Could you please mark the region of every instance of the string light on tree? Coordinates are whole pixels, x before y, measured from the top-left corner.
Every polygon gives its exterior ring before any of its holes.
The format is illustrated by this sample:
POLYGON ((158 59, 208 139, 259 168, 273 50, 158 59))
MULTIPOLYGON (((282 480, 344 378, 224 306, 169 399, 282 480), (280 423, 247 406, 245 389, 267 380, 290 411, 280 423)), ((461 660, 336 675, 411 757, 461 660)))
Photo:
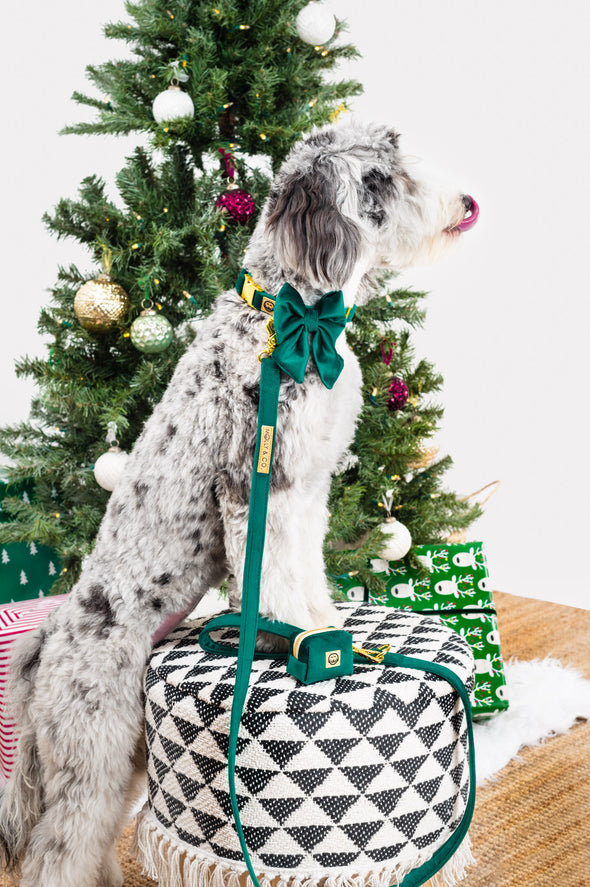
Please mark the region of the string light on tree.
POLYGON ((313 0, 300 11, 296 19, 296 29, 301 40, 306 43, 313 46, 321 46, 326 43, 333 37, 336 27, 336 21, 334 15, 327 10, 318 0, 313 0))

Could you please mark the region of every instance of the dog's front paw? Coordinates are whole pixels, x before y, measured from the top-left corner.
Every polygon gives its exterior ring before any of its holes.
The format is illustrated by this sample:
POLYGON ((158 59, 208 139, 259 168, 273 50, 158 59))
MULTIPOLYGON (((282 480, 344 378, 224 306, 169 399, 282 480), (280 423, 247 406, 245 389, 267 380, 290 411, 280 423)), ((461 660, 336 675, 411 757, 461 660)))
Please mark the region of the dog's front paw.
POLYGON ((313 623, 310 627, 315 628, 331 627, 342 628, 344 623, 344 614, 335 607, 334 603, 329 603, 319 608, 315 608, 311 610, 311 615, 313 623))

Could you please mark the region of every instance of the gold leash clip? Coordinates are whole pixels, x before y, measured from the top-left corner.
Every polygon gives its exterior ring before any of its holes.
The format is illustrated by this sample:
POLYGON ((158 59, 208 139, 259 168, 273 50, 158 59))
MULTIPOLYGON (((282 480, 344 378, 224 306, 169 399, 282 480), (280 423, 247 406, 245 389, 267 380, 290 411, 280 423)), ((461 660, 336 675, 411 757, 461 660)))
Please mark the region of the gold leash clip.
POLYGON ((382 664, 386 653, 390 651, 392 645, 386 644, 374 649, 366 649, 353 645, 352 649, 354 653, 360 655, 377 664, 382 664))
POLYGON ((277 344, 276 334, 274 326, 273 319, 269 318, 266 325, 268 340, 267 347, 257 355, 260 362, 262 362, 264 356, 266 355, 270 357, 277 344))

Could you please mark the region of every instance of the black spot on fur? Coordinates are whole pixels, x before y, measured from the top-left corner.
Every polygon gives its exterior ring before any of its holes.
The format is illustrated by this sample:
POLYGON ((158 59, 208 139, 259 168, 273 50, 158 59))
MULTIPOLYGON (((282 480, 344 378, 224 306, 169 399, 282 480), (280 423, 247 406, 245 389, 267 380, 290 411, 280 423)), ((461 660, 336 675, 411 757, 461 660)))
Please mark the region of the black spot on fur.
POLYGON ((176 425, 172 423, 169 423, 168 425, 166 434, 168 439, 170 439, 174 437, 177 433, 178 429, 176 425))
POLYGON ((196 396, 196 391, 195 391, 191 389, 187 389, 186 391, 185 389, 185 396, 192 398, 196 396))
POLYGON ((165 572, 156 578, 155 582, 161 586, 165 586, 169 584, 172 580, 173 576, 169 572, 165 572))
POLYGON ((86 711, 90 714, 95 713, 100 708, 100 704, 97 699, 89 700, 89 695, 93 688, 83 683, 79 680, 75 679, 72 686, 79 698, 84 703, 86 711))
POLYGON ((158 611, 158 612, 162 609, 163 603, 162 599, 158 597, 154 597, 150 600, 150 604, 154 610, 158 611))
POLYGON ((41 629, 38 636, 35 648, 29 657, 21 666, 21 677, 27 680, 29 680, 31 672, 39 663, 42 649, 44 645, 46 637, 44 631, 41 629))
POLYGON ((260 393, 260 384, 254 384, 252 385, 248 384, 243 384, 243 390, 247 398, 258 408, 260 393))
POLYGON ((247 314, 241 314, 234 324, 234 328, 241 339, 247 336, 253 341, 255 340, 254 330, 256 329, 255 324, 256 316, 250 312, 247 314))
POLYGON ((306 144, 315 147, 326 147, 334 143, 335 133, 329 130, 328 131, 320 132, 312 135, 306 139, 306 144))
POLYGON ((142 502, 149 490, 149 486, 145 482, 141 481, 136 481, 133 486, 136 496, 140 503, 142 502))
POLYGON ((194 383, 196 387, 197 391, 200 391, 202 387, 202 380, 201 376, 199 372, 195 372, 193 378, 194 383))
POLYGON ((139 586, 135 586, 134 593, 139 600, 143 599, 145 596, 147 592, 145 588, 139 586))
POLYGON ((200 514, 198 519, 201 523, 206 521, 206 520, 208 516, 208 512, 203 510, 200 514))
POLYGON ((225 376, 222 368, 221 363, 218 359, 214 360, 212 365, 213 369, 213 373, 215 377, 219 380, 223 380, 225 376))
POLYGON ((87 613, 94 617, 97 617, 94 627, 99 635, 105 636, 109 633, 110 629, 116 625, 116 619, 110 602, 101 584, 95 584, 90 587, 88 597, 80 599, 80 607, 87 613))

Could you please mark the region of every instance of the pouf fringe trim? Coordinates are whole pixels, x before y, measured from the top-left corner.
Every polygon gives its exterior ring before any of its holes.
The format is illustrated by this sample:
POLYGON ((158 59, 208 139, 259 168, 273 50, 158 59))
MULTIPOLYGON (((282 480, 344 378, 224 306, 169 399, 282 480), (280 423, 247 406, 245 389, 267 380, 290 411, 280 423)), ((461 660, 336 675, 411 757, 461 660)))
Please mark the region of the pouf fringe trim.
MULTIPOLYGON (((244 887, 245 865, 207 858, 183 842, 178 844, 165 834, 149 810, 144 809, 138 815, 131 851, 143 868, 144 874, 157 881, 163 887, 244 887)), ((257 876, 261 887, 391 887, 399 884, 413 868, 397 866, 376 872, 348 875, 344 874, 313 877, 292 875, 262 873, 257 876)), ((471 852, 471 844, 468 835, 453 856, 431 880, 432 887, 453 887, 465 877, 467 868, 475 862, 471 852)), ((249 875, 246 882, 249 887, 253 887, 249 875)))

